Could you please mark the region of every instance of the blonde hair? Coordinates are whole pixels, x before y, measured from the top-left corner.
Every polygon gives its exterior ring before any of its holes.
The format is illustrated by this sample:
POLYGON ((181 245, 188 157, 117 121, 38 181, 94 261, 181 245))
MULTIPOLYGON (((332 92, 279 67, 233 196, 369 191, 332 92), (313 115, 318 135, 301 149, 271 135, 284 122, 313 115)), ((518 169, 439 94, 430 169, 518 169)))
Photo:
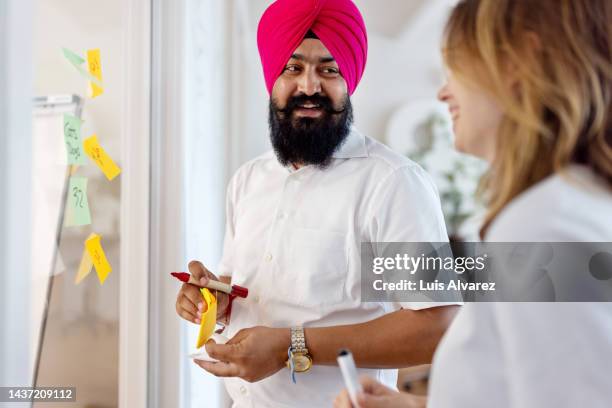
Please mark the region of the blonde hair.
POLYGON ((562 171, 570 163, 586 164, 612 186, 612 0, 463 0, 454 9, 447 24, 445 36, 444 52, 447 65, 461 78, 477 84, 492 94, 502 108, 504 115, 498 132, 494 163, 480 185, 485 194, 488 210, 481 232, 483 238, 493 220, 517 195, 553 173, 562 171))

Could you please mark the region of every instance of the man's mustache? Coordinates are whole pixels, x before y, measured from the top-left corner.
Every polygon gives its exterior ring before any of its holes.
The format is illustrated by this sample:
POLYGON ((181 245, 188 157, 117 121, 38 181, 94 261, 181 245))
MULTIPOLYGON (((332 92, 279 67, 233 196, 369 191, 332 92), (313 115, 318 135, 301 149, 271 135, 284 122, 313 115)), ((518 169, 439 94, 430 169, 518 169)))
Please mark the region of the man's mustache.
POLYGON ((277 109, 278 112, 289 116, 297 109, 301 108, 303 105, 308 104, 318 105, 323 111, 331 115, 336 115, 344 113, 346 109, 346 103, 341 110, 336 110, 333 105, 331 99, 318 93, 317 93, 310 96, 303 94, 292 97, 289 98, 285 107, 277 109))

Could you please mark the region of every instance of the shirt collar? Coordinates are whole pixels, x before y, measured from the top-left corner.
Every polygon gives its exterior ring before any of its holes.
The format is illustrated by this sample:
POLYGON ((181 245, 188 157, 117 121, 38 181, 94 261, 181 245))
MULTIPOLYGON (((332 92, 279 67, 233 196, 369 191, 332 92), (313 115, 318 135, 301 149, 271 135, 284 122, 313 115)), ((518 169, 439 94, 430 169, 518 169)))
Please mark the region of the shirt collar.
POLYGON ((346 139, 339 149, 331 156, 334 158, 343 159, 363 157, 368 157, 368 152, 367 152, 365 136, 360 133, 355 127, 351 127, 350 132, 346 139))

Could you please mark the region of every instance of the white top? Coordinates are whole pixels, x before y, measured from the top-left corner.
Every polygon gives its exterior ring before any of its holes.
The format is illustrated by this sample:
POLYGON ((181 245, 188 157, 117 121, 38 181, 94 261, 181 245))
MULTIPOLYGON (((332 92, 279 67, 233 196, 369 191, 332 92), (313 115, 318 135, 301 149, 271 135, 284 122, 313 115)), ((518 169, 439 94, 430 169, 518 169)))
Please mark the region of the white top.
MULTIPOLYGON (((612 303, 472 303, 464 305, 436 351, 432 372, 429 408, 469 407, 522 408, 549 408, 587 406, 591 408, 612 406, 612 381, 610 375, 610 365, 612 361, 612 303)), ((612 242, 612 191, 586 167, 570 166, 566 177, 554 175, 534 186, 512 202, 494 222, 487 236, 487 241, 514 242, 612 242)))
MULTIPOLYGON (((309 165, 296 171, 279 164, 274 154, 270 152, 243 165, 230 181, 227 198, 227 222, 223 257, 218 271, 221 276, 232 276, 232 283, 249 288, 249 298, 234 302, 229 333, 232 337, 239 329, 262 325, 270 327, 317 327, 359 323, 371 320, 402 307, 415 309, 436 306, 432 303, 426 304, 403 303, 389 304, 360 302, 360 242, 448 241, 437 190, 427 174, 416 164, 374 140, 352 131, 343 146, 333 156, 332 164, 324 170, 309 165)), ((344 385, 339 367, 314 366, 307 373, 297 374, 297 385, 291 382, 289 370, 283 369, 271 377, 252 384, 236 378, 226 379, 226 387, 237 407, 328 407, 344 385)), ((394 385, 398 370, 358 370, 362 373, 394 385)))

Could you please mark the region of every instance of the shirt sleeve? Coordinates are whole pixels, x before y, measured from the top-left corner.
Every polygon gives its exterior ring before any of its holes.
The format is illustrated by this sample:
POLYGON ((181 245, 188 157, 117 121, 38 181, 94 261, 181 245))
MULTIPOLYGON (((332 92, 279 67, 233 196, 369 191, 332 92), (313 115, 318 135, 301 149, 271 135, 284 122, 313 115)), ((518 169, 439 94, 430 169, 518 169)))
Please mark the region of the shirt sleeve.
POLYGON ((222 256, 218 268, 218 277, 231 277, 233 269, 233 253, 235 234, 235 218, 236 196, 236 182, 237 174, 229 182, 226 195, 226 219, 224 239, 223 250, 222 256))
MULTIPOLYGON (((449 242, 440 200, 437 189, 430 177, 421 167, 415 164, 410 164, 397 169, 384 179, 376 192, 366 226, 367 230, 365 234, 371 242, 415 242, 431 243, 449 242)), ((390 310, 397 310, 401 308, 416 310, 441 306, 462 304, 459 302, 433 302, 423 297, 422 301, 400 302, 393 302, 390 310)))

